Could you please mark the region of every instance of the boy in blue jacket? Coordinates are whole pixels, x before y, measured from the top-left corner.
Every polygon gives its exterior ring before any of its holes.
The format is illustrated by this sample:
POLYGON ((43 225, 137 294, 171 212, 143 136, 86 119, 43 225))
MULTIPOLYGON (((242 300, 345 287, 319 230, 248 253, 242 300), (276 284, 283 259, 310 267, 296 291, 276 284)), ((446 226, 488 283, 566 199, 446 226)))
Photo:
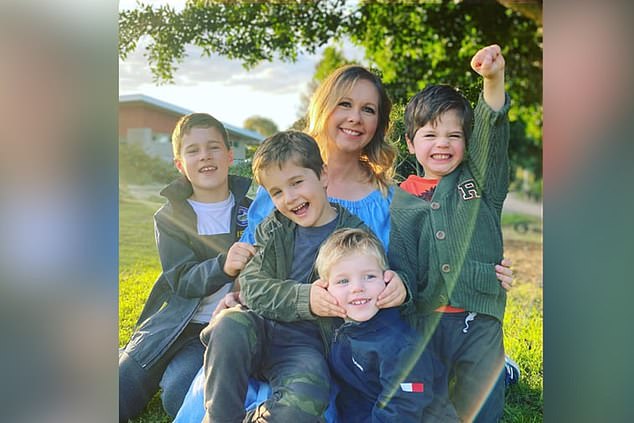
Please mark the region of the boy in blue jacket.
POLYGON ((119 420, 125 422, 141 413, 154 394, 161 388, 163 407, 172 418, 178 412, 190 384, 202 364, 204 347, 199 338, 200 331, 207 325, 218 302, 229 292, 234 279, 255 251, 250 244, 236 242, 247 225, 247 211, 251 201, 246 195, 251 183, 249 179, 227 174, 234 157, 224 125, 209 114, 195 113, 181 117, 173 132, 172 139, 175 166, 183 176, 173 182, 160 192, 168 201, 154 215, 156 241, 160 257, 162 272, 151 291, 129 342, 119 354, 119 420))
POLYGON ((386 288, 383 275, 387 268, 387 260, 381 244, 375 236, 366 230, 357 228, 347 228, 335 231, 321 246, 315 265, 320 277, 314 284, 326 288, 346 311, 346 321, 336 330, 331 346, 328 361, 340 389, 336 402, 340 421, 347 423, 384 422, 446 422, 457 421, 457 414, 448 400, 446 373, 442 365, 435 360, 429 351, 422 351, 422 337, 402 319, 397 308, 379 309, 376 304, 378 295, 386 288))

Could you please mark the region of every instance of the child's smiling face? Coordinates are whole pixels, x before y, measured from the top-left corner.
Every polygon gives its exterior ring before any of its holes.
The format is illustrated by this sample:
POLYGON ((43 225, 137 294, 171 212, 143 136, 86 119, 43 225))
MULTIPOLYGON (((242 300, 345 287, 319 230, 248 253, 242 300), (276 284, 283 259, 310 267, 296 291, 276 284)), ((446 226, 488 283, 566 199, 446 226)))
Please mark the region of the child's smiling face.
POLYGON ((233 153, 226 145, 222 134, 214 127, 205 128, 199 127, 194 127, 183 137, 180 155, 175 161, 176 167, 191 182, 194 194, 191 199, 203 202, 218 202, 227 198, 228 192, 228 170, 233 160, 233 153))
POLYGON ((428 123, 417 130, 413 140, 407 139, 408 152, 415 155, 424 170, 426 178, 439 179, 449 174, 458 167, 464 158, 466 142, 462 124, 462 119, 456 110, 448 110, 440 115, 436 121, 428 123))
POLYGON ((269 194, 277 210, 301 227, 319 227, 331 222, 336 216, 336 212, 329 204, 326 193, 327 179, 327 174, 324 168, 320 176, 316 175, 314 171, 308 168, 299 166, 290 160, 280 168, 277 164, 262 170, 260 178, 262 184, 269 194))
POLYGON ((377 297, 385 288, 385 283, 383 277, 383 270, 374 256, 367 254, 353 253, 338 260, 330 266, 328 278, 328 290, 337 300, 340 306, 345 308, 348 319, 360 322, 370 320, 379 310, 376 305, 377 297))

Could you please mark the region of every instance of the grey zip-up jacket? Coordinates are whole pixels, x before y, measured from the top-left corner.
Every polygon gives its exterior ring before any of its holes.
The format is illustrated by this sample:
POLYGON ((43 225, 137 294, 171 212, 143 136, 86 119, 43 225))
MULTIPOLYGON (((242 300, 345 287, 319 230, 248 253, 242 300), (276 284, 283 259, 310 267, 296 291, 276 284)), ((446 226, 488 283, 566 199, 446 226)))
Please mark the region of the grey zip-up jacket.
POLYGON ((203 298, 218 292, 227 284, 233 283, 233 279, 224 273, 223 269, 229 247, 238 240, 247 225, 247 212, 251 201, 246 195, 251 183, 249 179, 239 176, 229 175, 229 188, 236 200, 232 211, 230 233, 215 235, 198 235, 197 230, 197 220, 195 212, 187 200, 192 194, 192 187, 188 180, 182 177, 174 181, 160 192, 168 201, 154 214, 155 235, 162 268, 162 272, 151 291, 125 350, 143 369, 152 366, 168 349, 191 320, 203 298))

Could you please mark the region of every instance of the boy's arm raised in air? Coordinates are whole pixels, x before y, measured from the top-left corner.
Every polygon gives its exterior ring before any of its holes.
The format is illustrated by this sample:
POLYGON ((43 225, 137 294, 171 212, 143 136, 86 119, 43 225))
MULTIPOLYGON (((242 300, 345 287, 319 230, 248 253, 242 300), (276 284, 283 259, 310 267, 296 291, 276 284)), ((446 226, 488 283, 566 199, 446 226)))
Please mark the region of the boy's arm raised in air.
POLYGON ((471 66, 473 70, 483 77, 483 96, 485 101, 493 111, 498 111, 504 106, 505 100, 504 78, 505 60, 498 45, 492 45, 483 48, 474 55, 471 61, 471 66))
POLYGON ((491 45, 480 50, 472 57, 471 64, 472 69, 483 77, 483 92, 474 111, 474 127, 473 132, 468 142, 468 163, 477 183, 481 187, 497 209, 501 212, 503 202, 508 191, 510 169, 508 155, 509 130, 508 115, 509 102, 504 90, 504 77, 505 61, 499 46, 491 45))
MULTIPOLYGON (((507 113, 508 108, 504 85, 505 81, 505 60, 498 45, 493 44, 480 50, 472 57, 471 66, 473 70, 483 77, 483 87, 482 98, 490 110, 488 115, 484 104, 477 104, 475 116, 475 126, 469 146, 469 155, 472 168, 480 177, 479 182, 495 202, 500 211, 508 190, 509 176, 508 147, 509 133, 507 113), (482 122, 481 116, 486 114, 492 122, 497 122, 501 128, 500 132, 487 128, 487 122, 482 122), (492 112, 502 112, 502 117, 497 117, 492 112)), ((502 262, 504 266, 496 265, 496 275, 502 286, 507 291, 511 288, 513 279, 510 260, 504 258, 502 262)))

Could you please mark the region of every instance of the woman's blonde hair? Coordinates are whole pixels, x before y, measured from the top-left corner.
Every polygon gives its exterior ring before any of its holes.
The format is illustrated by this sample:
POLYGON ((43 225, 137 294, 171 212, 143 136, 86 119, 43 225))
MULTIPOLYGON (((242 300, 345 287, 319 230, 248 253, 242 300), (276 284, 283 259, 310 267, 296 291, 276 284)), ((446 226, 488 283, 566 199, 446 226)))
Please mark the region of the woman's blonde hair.
POLYGON ((305 132, 309 133, 317 140, 324 162, 328 163, 326 122, 341 100, 359 80, 367 80, 376 88, 379 96, 379 101, 377 113, 378 121, 376 131, 370 142, 364 148, 360 157, 360 162, 366 170, 371 181, 376 183, 385 195, 389 186, 393 184, 394 170, 396 154, 395 148, 385 141, 385 137, 389 127, 389 118, 392 104, 378 76, 361 66, 355 65, 346 65, 335 70, 326 78, 313 94, 308 108, 305 132))

